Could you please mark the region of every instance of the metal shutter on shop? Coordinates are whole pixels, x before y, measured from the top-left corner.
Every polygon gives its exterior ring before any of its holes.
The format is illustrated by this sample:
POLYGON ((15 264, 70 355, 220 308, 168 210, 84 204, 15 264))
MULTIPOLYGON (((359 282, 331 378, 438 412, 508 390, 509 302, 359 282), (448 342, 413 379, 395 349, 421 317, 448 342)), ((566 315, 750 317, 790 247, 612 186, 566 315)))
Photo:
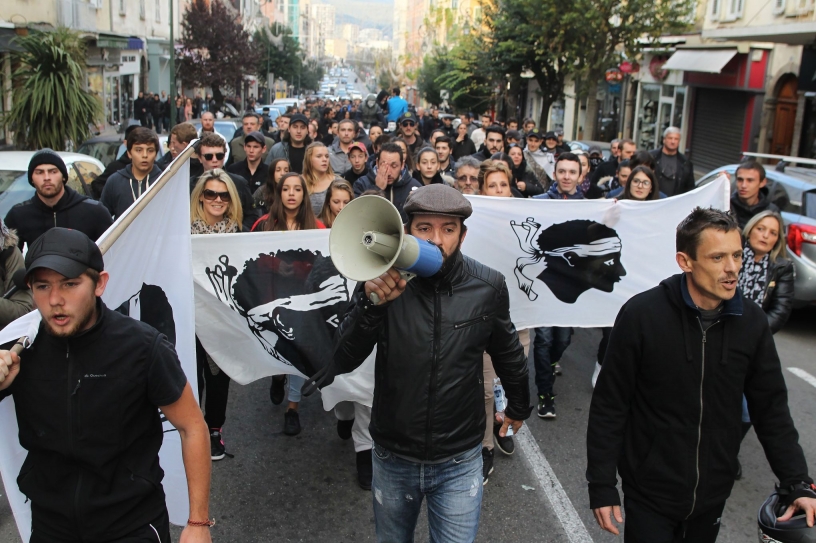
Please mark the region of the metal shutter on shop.
POLYGON ((692 162, 696 170, 706 172, 724 165, 738 162, 743 151, 742 144, 747 100, 747 96, 743 93, 736 91, 705 89, 698 89, 695 101, 693 131, 691 139, 692 162))

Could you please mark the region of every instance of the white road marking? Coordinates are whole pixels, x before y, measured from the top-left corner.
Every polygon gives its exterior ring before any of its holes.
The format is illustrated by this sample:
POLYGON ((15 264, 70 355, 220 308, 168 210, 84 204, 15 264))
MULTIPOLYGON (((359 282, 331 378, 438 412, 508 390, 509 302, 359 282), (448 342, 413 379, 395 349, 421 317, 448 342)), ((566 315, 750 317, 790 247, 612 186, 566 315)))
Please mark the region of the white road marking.
POLYGON ((529 429, 524 425, 516 435, 516 440, 541 487, 544 491, 557 517, 561 523, 571 543, 592 543, 593 541, 575 508, 556 476, 529 429))
POLYGON ((806 371, 795 367, 791 367, 786 369, 812 386, 816 388, 816 377, 815 377, 806 371))

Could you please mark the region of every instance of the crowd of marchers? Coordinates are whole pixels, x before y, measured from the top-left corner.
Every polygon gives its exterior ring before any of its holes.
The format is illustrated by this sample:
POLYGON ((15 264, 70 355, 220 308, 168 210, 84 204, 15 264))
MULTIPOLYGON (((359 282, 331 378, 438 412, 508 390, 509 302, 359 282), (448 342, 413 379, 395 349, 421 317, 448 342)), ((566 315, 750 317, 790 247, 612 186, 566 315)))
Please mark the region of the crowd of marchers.
MULTIPOLYGON (((95 199, 80 195, 67 186, 67 168, 58 154, 46 149, 33 155, 27 174, 37 194, 11 210, 2 226, 5 290, 21 268, 31 289, 0 300, 0 326, 36 308, 43 318, 39 340, 21 355, 0 351, 0 398, 14 396, 22 445, 29 452, 17 484, 33 504, 33 541, 169 541, 169 527, 157 458, 162 429, 156 406, 181 430, 192 511, 181 541, 209 541, 209 463, 229 457, 225 440, 230 379, 196 340, 196 352, 200 405, 196 405, 172 346, 154 329, 107 309, 100 299, 108 276, 93 242, 153 184, 176 156, 197 139, 190 167, 190 228, 193 235, 328 229, 349 202, 365 194, 386 198, 400 212, 407 232, 436 244, 445 260, 438 274, 406 283, 394 269, 364 284, 355 294, 338 330, 330 377, 352 371, 377 347, 373 408, 349 401, 335 407, 338 437, 354 441, 359 486, 372 491, 377 541, 411 541, 422 501, 427 500, 431 541, 473 542, 478 528, 483 488, 494 470, 494 449, 511 456, 516 448, 509 427, 517 431, 533 412, 549 423, 556 421, 556 387, 561 360, 572 340, 572 328, 546 327, 517 331, 511 320, 507 288, 503 276, 467 256, 466 223, 473 209, 465 195, 560 200, 611 198, 642 202, 679 196, 695 188, 692 164, 679 150, 680 130, 668 127, 657 150, 638 149, 632 140, 613 140, 608 160, 597 146, 572 151, 560 132, 540 130, 532 120, 498 122, 489 116, 463 115, 454 129, 451 117, 410 107, 395 89, 356 103, 309 99, 272 120, 249 110, 230 141, 214 130, 215 113, 200 110, 201 129, 183 121, 169 130, 169 154, 157 161, 160 142, 148 119, 126 131, 126 152, 92 183, 95 199), (503 412, 495 409, 494 382, 500 378, 508 402, 503 412), (126 378, 83 383, 79 373, 105 376, 107 371, 126 378), (528 361, 531 346, 536 398, 530 399, 528 361), (82 415, 107 422, 94 428, 79 426, 82 415)), ((783 525, 798 508, 812 526, 816 495, 788 408, 786 390, 772 336, 786 323, 792 308, 793 268, 786 256, 783 221, 767 194, 764 166, 750 160, 739 164, 730 212, 696 209, 676 229, 678 274, 625 303, 613 327, 602 329, 592 384, 594 391, 587 435, 589 502, 601 527, 616 534, 621 517, 618 477, 624 494, 625 541, 715 541, 724 504, 741 471, 737 456, 741 440, 753 424, 779 482, 777 511, 783 525)), ((270 379, 270 402, 283 405, 283 433, 292 437, 303 431, 299 410, 305 379, 283 374, 270 379)))

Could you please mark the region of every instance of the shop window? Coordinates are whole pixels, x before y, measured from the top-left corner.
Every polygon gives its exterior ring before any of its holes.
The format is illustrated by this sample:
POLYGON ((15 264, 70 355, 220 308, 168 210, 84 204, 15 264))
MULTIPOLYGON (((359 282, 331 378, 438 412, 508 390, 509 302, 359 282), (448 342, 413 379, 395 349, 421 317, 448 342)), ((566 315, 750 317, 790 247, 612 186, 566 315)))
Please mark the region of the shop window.
POLYGON ((727 0, 727 7, 728 11, 726 20, 735 20, 740 18, 743 16, 744 6, 744 0, 727 0))

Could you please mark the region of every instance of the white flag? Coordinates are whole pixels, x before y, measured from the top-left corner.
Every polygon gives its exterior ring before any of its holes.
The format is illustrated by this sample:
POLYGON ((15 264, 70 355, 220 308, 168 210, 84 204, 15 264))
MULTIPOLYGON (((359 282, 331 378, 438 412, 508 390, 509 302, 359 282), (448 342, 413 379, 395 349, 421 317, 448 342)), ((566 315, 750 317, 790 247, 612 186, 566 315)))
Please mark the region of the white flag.
MULTIPOLYGON (((102 299, 110 309, 118 309, 155 327, 173 342, 193 391, 197 395, 191 260, 189 204, 189 160, 177 172, 114 243, 104 256, 105 268, 111 275, 102 299)), ((28 542, 31 530, 30 507, 17 487, 16 479, 27 452, 19 445, 16 419, 12 397, 0 402, 0 468, 8 497, 23 541, 28 542)), ((164 421, 164 443, 160 452, 160 462, 165 474, 163 484, 171 522, 184 526, 188 518, 189 506, 185 471, 182 460, 180 436, 168 422, 164 421)), ((35 311, 8 325, 0 334, 0 344, 16 340, 31 322, 39 322, 39 313, 35 311)), ((132 206, 97 242, 101 243, 133 210, 132 206)))

